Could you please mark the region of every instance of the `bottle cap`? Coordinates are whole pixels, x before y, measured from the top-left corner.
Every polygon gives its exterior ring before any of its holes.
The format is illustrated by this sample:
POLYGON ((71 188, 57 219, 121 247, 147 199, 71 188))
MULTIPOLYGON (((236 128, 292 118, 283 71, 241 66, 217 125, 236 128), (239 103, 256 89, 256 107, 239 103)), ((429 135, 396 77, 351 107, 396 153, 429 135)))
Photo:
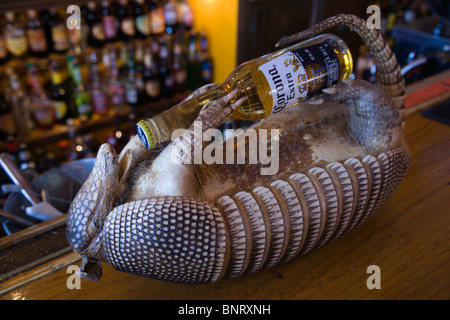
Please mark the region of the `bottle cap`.
POLYGON ((152 131, 150 127, 145 120, 140 120, 136 125, 138 135, 141 141, 146 149, 151 149, 155 147, 156 145, 155 139, 152 131))

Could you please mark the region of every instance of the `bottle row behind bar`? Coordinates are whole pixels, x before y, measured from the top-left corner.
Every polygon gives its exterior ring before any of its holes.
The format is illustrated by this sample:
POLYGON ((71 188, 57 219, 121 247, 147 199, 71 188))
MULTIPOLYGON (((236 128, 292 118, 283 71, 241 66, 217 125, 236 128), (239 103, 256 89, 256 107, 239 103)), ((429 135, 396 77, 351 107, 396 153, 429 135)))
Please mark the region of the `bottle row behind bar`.
POLYGON ((101 48, 106 45, 120 41, 125 42, 135 39, 146 39, 151 36, 172 35, 183 30, 191 30, 193 25, 193 13, 186 1, 180 0, 176 1, 172 0, 159 1, 153 0, 129 0, 107 1, 103 0, 101 3, 92 1, 80 7, 78 13, 74 15, 66 14, 67 8, 52 7, 47 10, 38 11, 31 8, 25 12, 6 12, 0 19, 0 65, 10 60, 21 59, 29 56, 38 57, 44 57, 51 53, 65 53, 72 47, 79 47, 83 49, 86 47, 101 48))
POLYGON ((66 124, 67 119, 78 118, 82 121, 114 111, 120 114, 127 113, 130 106, 137 107, 148 103, 151 109, 151 103, 163 98, 169 98, 175 93, 182 93, 194 90, 200 86, 212 81, 212 63, 208 53, 208 42, 205 34, 191 32, 178 33, 172 36, 150 37, 144 40, 138 39, 124 43, 109 44, 100 49, 88 48, 83 52, 70 50, 65 54, 53 54, 43 59, 27 58, 22 76, 19 68, 9 66, 4 68, 5 72, 2 82, 3 91, 0 95, 0 133, 5 136, 20 134, 27 137, 33 129, 49 130, 56 124, 66 124))

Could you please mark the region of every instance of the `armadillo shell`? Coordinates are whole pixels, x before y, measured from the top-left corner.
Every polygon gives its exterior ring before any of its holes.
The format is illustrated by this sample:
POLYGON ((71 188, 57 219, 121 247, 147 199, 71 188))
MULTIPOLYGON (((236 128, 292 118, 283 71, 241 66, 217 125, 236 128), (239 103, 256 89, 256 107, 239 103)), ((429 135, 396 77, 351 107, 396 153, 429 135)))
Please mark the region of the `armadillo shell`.
POLYGON ((361 159, 350 158, 342 162, 332 162, 323 167, 314 167, 305 172, 300 172, 272 181, 269 186, 240 191, 232 195, 224 195, 214 204, 186 197, 160 197, 126 203, 114 209, 107 217, 102 232, 103 251, 105 260, 118 270, 156 279, 186 283, 205 283, 218 281, 223 277, 235 277, 288 261, 338 238, 357 227, 383 205, 396 189, 406 174, 411 158, 408 148, 404 145, 377 155, 368 155, 361 159))

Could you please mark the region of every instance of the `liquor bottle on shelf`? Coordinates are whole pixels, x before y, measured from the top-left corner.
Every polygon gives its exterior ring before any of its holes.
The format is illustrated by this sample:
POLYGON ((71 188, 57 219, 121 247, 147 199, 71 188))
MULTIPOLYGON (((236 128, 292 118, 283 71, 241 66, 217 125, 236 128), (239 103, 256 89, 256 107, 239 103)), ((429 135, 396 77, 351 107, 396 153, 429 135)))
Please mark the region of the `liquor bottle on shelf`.
POLYGON ((105 40, 105 34, 103 28, 102 20, 98 11, 96 2, 90 1, 87 5, 86 23, 87 23, 89 30, 87 38, 87 43, 89 47, 96 48, 100 48, 104 46, 105 40))
POLYGON ((99 60, 98 55, 94 52, 92 52, 89 57, 90 61, 89 60, 90 80, 89 89, 94 113, 102 115, 108 113, 110 108, 109 101, 107 93, 107 89, 100 75, 99 68, 99 60))
POLYGON ((66 120, 71 117, 75 117, 74 111, 71 92, 70 87, 68 83, 68 77, 67 68, 65 63, 62 59, 56 58, 52 58, 50 62, 50 75, 51 79, 50 90, 50 95, 54 109, 55 113, 55 119, 56 123, 62 124, 66 124, 66 120))
POLYGON ((45 29, 37 14, 37 11, 33 9, 29 9, 26 13, 28 18, 28 20, 26 28, 31 55, 38 57, 45 57, 48 53, 48 46, 46 37, 45 33, 45 29))
POLYGON ((136 73, 134 57, 133 52, 133 47, 131 42, 126 49, 128 50, 126 65, 127 75, 126 73, 125 88, 125 96, 127 104, 131 107, 135 107, 141 104, 142 99, 141 92, 140 93, 138 87, 136 84, 136 73))
POLYGON ((47 91, 45 90, 41 80, 37 71, 36 65, 32 61, 27 64, 27 77, 31 90, 31 94, 30 108, 33 120, 37 128, 45 130, 52 128, 55 122, 55 114, 53 105, 50 99, 47 91))
POLYGON ((118 38, 122 41, 127 42, 131 41, 135 36, 136 34, 134 18, 133 17, 128 6, 128 0, 119 0, 118 5, 117 14, 119 26, 119 34, 118 38))
POLYGON ((125 88, 123 82, 119 78, 119 71, 115 63, 111 66, 108 90, 109 97, 110 95, 111 106, 117 114, 123 114, 127 111, 126 107, 125 92, 125 88))
POLYGON ((49 11, 47 26, 48 30, 47 34, 49 35, 50 40, 49 42, 52 52, 57 53, 66 53, 70 46, 69 36, 68 34, 68 30, 65 19, 60 15, 56 7, 52 7, 49 11))
POLYGON ((102 15, 102 21, 105 38, 106 43, 112 43, 116 41, 118 34, 118 24, 115 17, 114 13, 111 8, 110 1, 108 0, 102 0, 102 11, 101 9, 102 15))
POLYGON ((144 6, 144 0, 135 0, 135 3, 133 11, 134 20, 135 28, 135 33, 137 38, 144 39, 148 37, 151 33, 150 17, 145 7, 144 6))
POLYGON ((154 60, 154 58, 150 48, 146 47, 144 50, 144 76, 145 90, 147 97, 147 101, 158 101, 161 97, 161 89, 161 83, 162 85, 160 72, 154 60))
POLYGON ((172 97, 174 92, 174 86, 175 84, 173 76, 172 64, 170 55, 167 42, 164 38, 160 44, 160 63, 159 67, 161 80, 161 96, 165 98, 172 97))
POLYGON ((151 29, 151 33, 156 36, 158 36, 164 34, 165 30, 165 23, 164 8, 161 2, 157 0, 150 0, 149 3, 150 13, 151 29))
POLYGON ((8 74, 10 87, 9 98, 13 112, 15 121, 18 124, 19 135, 24 136, 28 136, 34 128, 34 124, 32 119, 30 107, 30 99, 24 90, 18 76, 13 69, 9 68, 5 71, 8 74))
POLYGON ((168 34, 174 34, 176 30, 177 20, 177 8, 176 3, 172 0, 165 0, 164 3, 164 14, 165 28, 165 32, 168 34))
POLYGON ((194 17, 192 8, 189 5, 186 0, 179 0, 177 4, 177 10, 178 22, 181 27, 186 30, 191 30, 193 26, 194 22, 194 17))
POLYGON ((184 54, 183 54, 181 42, 179 39, 175 39, 173 46, 173 62, 174 84, 174 92, 182 93, 186 91, 187 70, 186 61, 184 54))
POLYGON ((228 119, 239 119, 253 121, 262 119, 320 93, 322 88, 331 86, 350 76, 353 68, 352 56, 346 44, 336 36, 330 34, 319 36, 249 61, 241 65, 232 72, 224 83, 194 98, 189 99, 154 118, 141 120, 138 124, 138 132, 142 142, 149 149, 164 141, 169 141, 173 130, 188 127, 195 119, 201 109, 210 103, 232 92, 236 92, 232 102, 242 99, 246 99, 242 104, 228 119), (293 93, 287 92, 285 88, 294 88, 293 93))
POLYGON ((200 53, 202 65, 202 74, 203 84, 213 83, 213 63, 211 58, 209 54, 209 49, 208 40, 205 31, 202 31, 201 35, 200 44, 200 53))
POLYGON ((8 51, 12 58, 20 59, 26 57, 28 50, 28 42, 24 26, 16 19, 16 14, 11 11, 5 13, 6 24, 4 30, 5 44, 8 51))
POLYGON ((67 125, 69 138, 70 142, 70 146, 68 146, 69 150, 68 154, 69 153, 67 161, 79 160, 85 157, 86 150, 83 145, 82 137, 78 134, 77 128, 76 128, 74 119, 70 118, 68 119, 67 120, 67 125))
POLYGON ((69 55, 67 58, 70 69, 70 73, 72 77, 73 83, 73 99, 78 117, 81 121, 85 121, 91 118, 93 113, 91 99, 90 95, 85 86, 84 83, 81 70, 80 63, 77 57, 73 55, 69 55))

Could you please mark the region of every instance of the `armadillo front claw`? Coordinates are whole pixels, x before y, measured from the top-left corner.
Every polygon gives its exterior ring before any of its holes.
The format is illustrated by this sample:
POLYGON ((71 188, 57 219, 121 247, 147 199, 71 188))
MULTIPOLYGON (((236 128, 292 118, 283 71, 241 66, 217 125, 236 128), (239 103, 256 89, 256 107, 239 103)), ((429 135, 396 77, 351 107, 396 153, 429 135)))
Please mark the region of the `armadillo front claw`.
POLYGON ((91 281, 98 281, 101 279, 102 275, 102 266, 100 261, 87 257, 83 255, 79 274, 80 277, 91 281))
POLYGON ((220 126, 232 113, 248 99, 247 97, 243 97, 236 101, 232 103, 231 102, 236 96, 239 90, 235 89, 228 94, 222 97, 208 105, 200 111, 199 115, 196 121, 201 121, 202 125, 203 131, 220 126))

